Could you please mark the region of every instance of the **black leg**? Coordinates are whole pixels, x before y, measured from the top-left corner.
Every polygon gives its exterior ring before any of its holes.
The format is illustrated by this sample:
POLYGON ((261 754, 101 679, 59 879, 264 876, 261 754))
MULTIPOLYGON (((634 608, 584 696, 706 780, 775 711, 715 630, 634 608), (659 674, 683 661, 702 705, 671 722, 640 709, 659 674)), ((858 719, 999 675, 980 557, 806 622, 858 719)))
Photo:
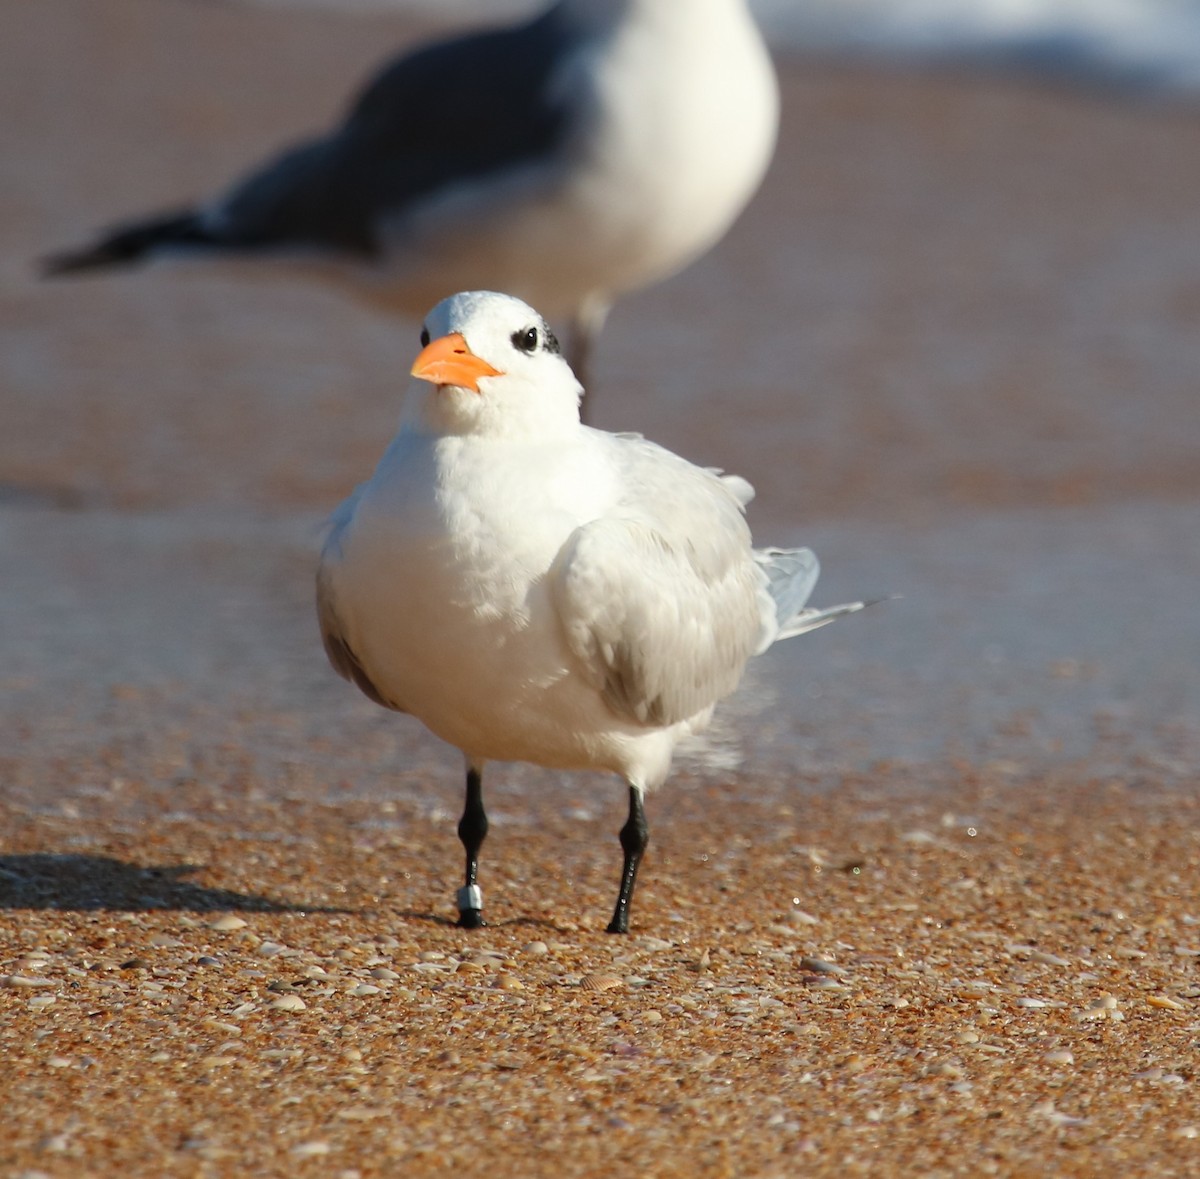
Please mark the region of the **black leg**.
POLYGON ((482 917, 482 894, 476 882, 477 878, 479 852, 488 831, 488 821, 482 799, 482 782, 481 771, 471 766, 467 773, 465 807, 458 826, 458 835, 465 848, 466 856, 465 885, 458 891, 457 900, 460 915, 458 925, 463 928, 480 928, 485 924, 482 917))
POLYGON ((606 930, 611 933, 628 933, 628 911, 633 892, 639 865, 649 841, 648 825, 644 814, 641 790, 631 786, 629 790, 629 817, 620 832, 620 842, 624 852, 624 863, 619 893, 613 917, 606 930))

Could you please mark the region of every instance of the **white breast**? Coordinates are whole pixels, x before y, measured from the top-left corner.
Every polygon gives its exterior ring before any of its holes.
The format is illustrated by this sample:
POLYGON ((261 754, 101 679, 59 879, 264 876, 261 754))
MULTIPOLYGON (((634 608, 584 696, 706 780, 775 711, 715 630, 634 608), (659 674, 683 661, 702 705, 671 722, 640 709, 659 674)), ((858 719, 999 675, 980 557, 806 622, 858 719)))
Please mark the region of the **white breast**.
POLYGON ((627 269, 617 283, 638 285, 664 277, 706 251, 726 230, 759 185, 774 149, 778 115, 777 84, 764 44, 744 4, 727 0, 693 0, 691 4, 634 3, 634 14, 597 64, 593 82, 601 133, 588 145, 589 167, 580 174, 580 200, 591 203, 608 239, 600 248, 627 269))
POLYGON ((522 454, 481 439, 444 438, 437 441, 401 434, 358 499, 351 519, 333 540, 326 564, 345 638, 376 688, 391 704, 417 717, 438 736, 478 759, 525 760, 565 768, 628 769, 627 745, 658 738, 616 718, 575 668, 545 586, 545 575, 565 540, 580 522, 593 517, 613 493, 604 470, 583 478, 587 453, 522 454))

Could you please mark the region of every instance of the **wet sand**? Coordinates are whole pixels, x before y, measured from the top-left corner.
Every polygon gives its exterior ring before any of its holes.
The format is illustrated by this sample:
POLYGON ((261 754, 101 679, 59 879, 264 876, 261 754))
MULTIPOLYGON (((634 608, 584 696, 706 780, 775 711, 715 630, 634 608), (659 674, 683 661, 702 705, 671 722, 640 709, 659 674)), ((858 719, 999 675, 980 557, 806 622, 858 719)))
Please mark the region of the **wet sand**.
POLYGON ((3 1175, 468 1174, 1191 1174, 1200 1166, 1194 1047, 1200 1027, 1200 850, 1194 789, 1200 759, 1199 545, 1200 118, 1193 112, 993 78, 913 75, 788 59, 781 154, 762 194, 725 244, 686 274, 617 308, 597 359, 597 424, 637 430, 756 483, 752 522, 764 541, 812 543, 824 560, 820 597, 904 595, 768 655, 649 809, 652 837, 628 940, 602 934, 615 891, 623 791, 607 778, 495 767, 482 880, 493 927, 469 936, 448 925, 460 862, 458 756, 360 698, 325 667, 311 614, 311 576, 321 517, 369 468, 391 432, 416 330, 368 314, 337 293, 225 267, 178 267, 67 285, 34 282, 28 261, 110 219, 196 194, 338 108, 350 83, 415 30, 412 22, 156 0, 47 0, 11 8, 0 50, 5 184, 0 229, 0 1029, 3 1175))

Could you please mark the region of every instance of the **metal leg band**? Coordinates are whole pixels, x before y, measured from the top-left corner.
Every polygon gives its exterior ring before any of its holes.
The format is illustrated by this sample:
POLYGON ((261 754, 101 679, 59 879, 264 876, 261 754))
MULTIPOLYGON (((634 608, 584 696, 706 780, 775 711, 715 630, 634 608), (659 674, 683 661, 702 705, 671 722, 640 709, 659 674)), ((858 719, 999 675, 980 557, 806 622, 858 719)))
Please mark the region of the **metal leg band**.
POLYGON ((460 912, 471 910, 482 911, 482 889, 477 885, 469 885, 459 889, 456 894, 457 906, 460 912))

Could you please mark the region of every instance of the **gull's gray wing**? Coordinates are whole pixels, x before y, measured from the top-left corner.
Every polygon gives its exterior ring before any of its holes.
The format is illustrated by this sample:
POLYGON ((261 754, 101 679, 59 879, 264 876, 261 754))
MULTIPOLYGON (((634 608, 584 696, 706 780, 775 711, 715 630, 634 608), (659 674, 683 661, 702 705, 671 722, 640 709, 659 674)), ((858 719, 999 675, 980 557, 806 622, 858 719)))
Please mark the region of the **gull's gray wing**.
POLYGON ((561 70, 580 36, 556 5, 535 19, 514 27, 488 30, 430 44, 392 62, 361 92, 341 126, 325 136, 303 140, 252 171, 210 204, 119 224, 82 249, 63 252, 44 260, 46 273, 57 274, 132 263, 161 250, 178 247, 248 250, 295 246, 325 247, 369 257, 378 253, 380 224, 441 189, 543 160, 550 161, 570 135, 576 95, 561 85, 561 70))
POLYGON ((617 714, 648 725, 673 724, 696 715, 736 688, 748 658, 759 650, 774 621, 774 609, 753 552, 741 505, 749 485, 697 468, 653 444, 629 437, 612 440, 619 448, 625 496, 609 514, 576 529, 562 548, 550 574, 550 590, 567 643, 589 679, 617 714))
POLYGON ((466 181, 550 157, 563 139, 569 123, 568 97, 553 85, 574 33, 555 7, 527 24, 476 33, 426 46, 391 63, 362 91, 341 128, 328 137, 298 146, 236 187, 215 210, 217 230, 246 244, 304 241, 372 254, 380 218, 397 214, 427 195, 466 181))

